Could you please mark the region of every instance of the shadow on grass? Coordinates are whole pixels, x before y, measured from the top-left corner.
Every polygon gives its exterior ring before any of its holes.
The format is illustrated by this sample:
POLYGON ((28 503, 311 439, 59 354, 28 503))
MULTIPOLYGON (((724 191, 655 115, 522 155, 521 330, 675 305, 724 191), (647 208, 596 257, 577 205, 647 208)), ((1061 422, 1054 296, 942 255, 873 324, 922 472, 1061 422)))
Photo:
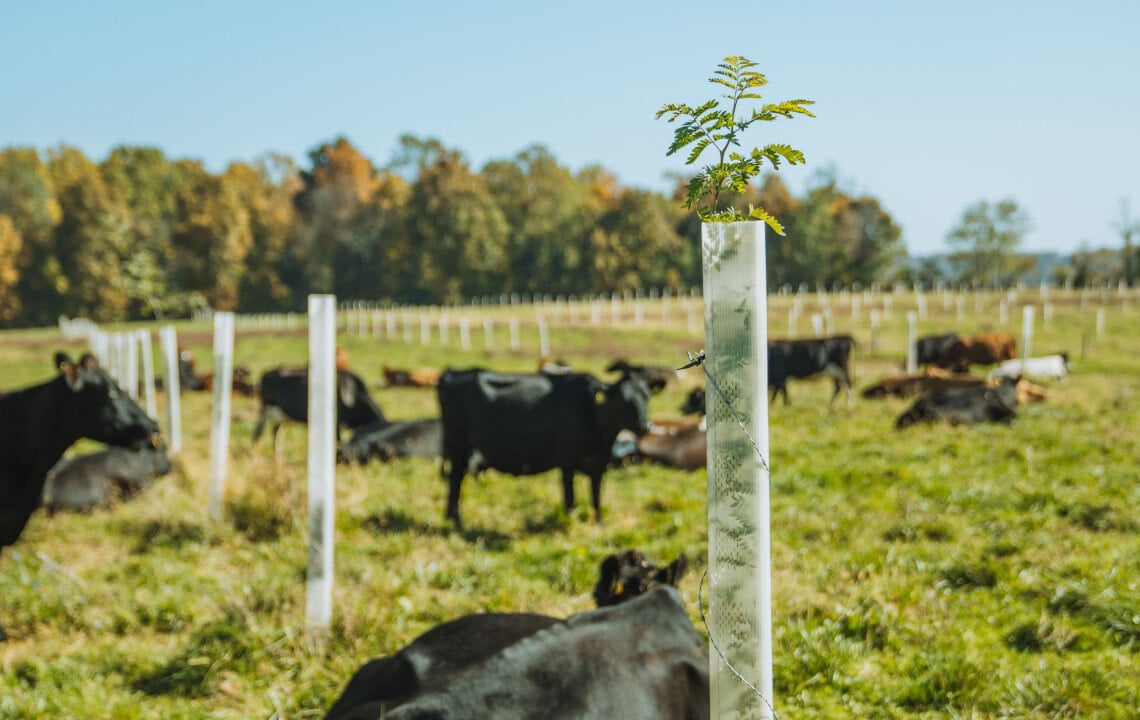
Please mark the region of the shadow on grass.
POLYGON ((402 510, 386 509, 379 513, 367 516, 360 522, 360 527, 373 535, 396 534, 411 532, 426 534, 436 532, 437 528, 425 522, 402 510))
POLYGON ((185 522, 150 521, 139 525, 131 523, 124 527, 124 534, 132 534, 137 535, 137 539, 132 548, 133 554, 141 554, 162 548, 174 550, 179 550, 188 545, 200 544, 206 541, 205 528, 198 524, 185 522))

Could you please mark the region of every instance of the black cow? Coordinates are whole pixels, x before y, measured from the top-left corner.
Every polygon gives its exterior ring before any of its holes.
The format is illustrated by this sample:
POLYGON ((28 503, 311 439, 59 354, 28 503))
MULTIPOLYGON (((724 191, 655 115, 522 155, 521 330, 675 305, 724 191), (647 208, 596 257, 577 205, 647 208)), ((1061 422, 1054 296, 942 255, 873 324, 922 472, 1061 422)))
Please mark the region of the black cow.
POLYGON ((972 424, 989 421, 1011 424, 1017 413, 1017 382, 1013 380, 992 386, 982 385, 941 389, 919 399, 906 411, 900 415, 895 424, 897 430, 922 422, 948 421, 951 425, 972 424))
MULTIPOLYGON (((267 423, 271 425, 271 434, 276 448, 278 428, 286 419, 307 423, 308 409, 308 368, 296 369, 277 368, 266 372, 261 379, 259 387, 261 406, 259 417, 253 431, 253 442, 257 441, 267 423)), ((360 377, 348 370, 338 370, 336 375, 337 385, 337 428, 338 436, 341 427, 355 429, 370 423, 385 424, 390 423, 370 394, 365 383, 360 377)))
MULTIPOLYGON (((487 613, 465 616, 443 624, 425 633, 394 655, 370 660, 354 674, 327 713, 325 720, 359 720, 384 717, 402 705, 427 696, 468 672, 481 672, 494 657, 503 655, 504 651, 543 631, 573 622, 533 613, 487 613)), ((604 560, 594 594, 598 607, 611 607, 637 598, 662 585, 675 586, 686 569, 687 561, 683 554, 665 569, 657 566, 632 549, 620 555, 611 555, 604 560)), ((531 687, 531 692, 542 692, 545 687, 531 687)), ((545 717, 551 713, 540 712, 530 717, 545 717)), ((512 712, 510 707, 501 707, 497 711, 512 712)), ((525 687, 525 674, 517 679, 525 687)))
POLYGON ((16 542, 33 512, 41 505, 46 475, 72 444, 84 437, 108 444, 134 448, 159 444, 159 427, 98 365, 93 356, 85 354, 77 365, 65 353, 56 353, 55 361, 60 373, 56 378, 38 385, 0 395, 0 550, 16 542))
POLYGON ((439 417, 407 421, 395 421, 385 424, 377 423, 365 425, 358 429, 352 438, 337 449, 337 460, 341 463, 366 463, 373 457, 385 462, 395 458, 416 456, 435 459, 442 456, 442 423, 439 417))
POLYGON ((835 387, 832 402, 844 386, 851 394, 852 384, 849 368, 850 357, 855 343, 851 336, 841 335, 824 338, 812 339, 778 340, 770 341, 768 347, 768 383, 773 401, 782 393, 786 404, 790 403, 787 391, 787 379, 792 378, 807 378, 823 372, 833 377, 835 387))
POLYGON ((135 496, 148 487, 152 478, 169 473, 173 466, 163 447, 135 450, 112 446, 100 451, 63 459, 49 472, 43 494, 44 507, 52 514, 61 510, 89 512, 95 509, 108 507, 117 500, 124 500, 135 496))
POLYGON ((959 334, 952 333, 929 335, 918 338, 915 343, 917 364, 924 365, 935 363, 949 348, 959 341, 959 334))
POLYGON ((476 467, 494 469, 514 475, 531 475, 554 469, 561 470, 565 510, 570 511, 574 504, 573 473, 581 471, 590 477, 595 519, 601 519, 600 494, 602 477, 610 461, 615 437, 625 428, 640 436, 648 430, 647 407, 650 391, 644 380, 634 373, 608 386, 587 373, 515 375, 497 374, 482 370, 448 371, 441 378, 438 391, 443 427, 443 469, 450 481, 446 517, 461 528, 459 501, 461 483, 474 456, 476 467))

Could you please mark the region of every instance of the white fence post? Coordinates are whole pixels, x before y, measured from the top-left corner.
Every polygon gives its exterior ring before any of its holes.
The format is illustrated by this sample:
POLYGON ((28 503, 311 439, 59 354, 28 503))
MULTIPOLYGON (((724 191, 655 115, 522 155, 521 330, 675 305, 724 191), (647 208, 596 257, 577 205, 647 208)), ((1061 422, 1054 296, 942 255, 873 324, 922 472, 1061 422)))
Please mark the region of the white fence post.
POLYGON ((1022 359, 1022 374, 1027 374, 1027 365, 1028 359, 1031 355, 1035 309, 1032 305, 1023 306, 1023 322, 1022 359))
POLYGON ((142 358, 143 372, 143 384, 145 407, 148 415, 153 418, 157 418, 157 406, 155 392, 155 383, 152 338, 149 330, 141 329, 135 332, 142 358))
POLYGON ((306 594, 306 626, 312 630, 326 631, 330 625, 333 570, 335 440, 336 432, 336 329, 335 316, 336 300, 334 295, 310 295, 308 299, 309 329, 309 377, 308 474, 309 535, 306 594))
POLYGON ((230 436, 231 412, 232 360, 234 341, 234 316, 232 312, 215 312, 214 317, 214 378, 211 434, 209 504, 209 517, 215 521, 221 520, 228 461, 228 451, 230 436))
POLYGON ((906 368, 907 374, 912 375, 917 374, 917 350, 916 346, 917 334, 917 314, 913 311, 907 313, 907 353, 906 368))
POLYGON ((176 329, 172 326, 165 326, 160 329, 160 337, 164 362, 164 392, 166 396, 166 411, 167 427, 169 434, 169 453, 177 456, 181 450, 180 388, 180 383, 176 329))
POLYGON ((710 685, 712 717, 722 720, 774 717, 773 688, 769 499, 770 487, 767 381, 767 313, 764 224, 756 222, 702 224, 702 234, 708 388, 708 495, 710 610, 709 617, 710 655, 710 685), (729 395, 722 398, 713 381, 729 395), (735 413, 728 402, 737 406, 735 413))

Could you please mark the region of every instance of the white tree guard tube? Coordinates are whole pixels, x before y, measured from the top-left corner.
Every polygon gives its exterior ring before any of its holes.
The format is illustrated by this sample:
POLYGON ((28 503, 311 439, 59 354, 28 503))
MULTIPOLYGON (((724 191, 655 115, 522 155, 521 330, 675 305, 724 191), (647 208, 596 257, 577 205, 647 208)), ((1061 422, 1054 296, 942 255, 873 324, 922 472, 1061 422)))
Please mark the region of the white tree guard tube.
POLYGON ((772 619, 769 508, 770 485, 767 380, 767 316, 764 224, 759 222, 703 223, 702 232, 706 346, 709 462, 708 467, 710 688, 712 717, 727 720, 773 717, 772 619))
POLYGON ((914 312, 907 312, 907 349, 906 370, 907 374, 912 375, 916 374, 917 370, 917 349, 916 345, 917 337, 917 314, 914 312))
POLYGON ((208 510, 210 519, 217 521, 221 519, 228 464, 228 452, 230 438, 234 333, 234 314, 230 312, 216 312, 214 316, 214 378, 210 454, 210 479, 208 510))
POLYGON ((309 537, 306 603, 306 626, 312 630, 327 630, 330 624, 333 571, 335 441, 336 437, 336 363, 335 358, 336 330, 335 317, 336 301, 333 295, 310 295, 308 302, 309 326, 309 368, 308 481, 309 537))
POLYGON ((155 383, 152 340, 150 330, 142 329, 135 332, 138 341, 143 368, 143 384, 145 407, 147 414, 153 418, 157 418, 157 405, 155 391, 155 383))

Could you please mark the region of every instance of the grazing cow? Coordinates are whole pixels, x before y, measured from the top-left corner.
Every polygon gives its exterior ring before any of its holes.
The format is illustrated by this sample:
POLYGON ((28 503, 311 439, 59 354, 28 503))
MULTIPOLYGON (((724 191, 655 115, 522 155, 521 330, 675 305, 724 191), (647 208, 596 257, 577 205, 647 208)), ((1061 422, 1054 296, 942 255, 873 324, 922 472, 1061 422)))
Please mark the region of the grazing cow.
MULTIPOLYGON (((252 374, 249 368, 244 365, 239 365, 234 367, 232 372, 231 389, 233 394, 248 397, 253 397, 257 391, 257 387, 252 381, 252 374)), ((214 372, 211 371, 202 375, 201 379, 204 385, 203 390, 212 391, 214 382, 214 372)))
POLYGON ((840 335, 831 337, 812 339, 778 340, 770 341, 768 347, 768 382, 773 402, 782 392, 786 406, 790 402, 787 391, 787 379, 792 378, 806 378, 825 372, 833 378, 835 388, 832 401, 844 387, 851 393, 852 383, 849 368, 850 357, 855 343, 851 336, 840 335))
POLYGON ((641 377, 655 394, 661 392, 669 382, 677 378, 677 371, 669 367, 640 365, 632 365, 625 357, 614 360, 606 369, 607 372, 621 372, 623 377, 634 375, 641 377))
POLYGON ((32 514, 41 505, 46 475, 72 444, 84 437, 111 445, 136 448, 160 443, 158 425, 99 367, 93 356, 85 354, 77 364, 64 353, 56 353, 55 361, 60 373, 56 378, 38 385, 0 395, 0 551, 16 542, 32 514))
POLYGON ((360 427, 351 439, 337 449, 337 462, 366 464, 372 457, 384 462, 397 458, 417 456, 436 459, 442 456, 442 422, 438 417, 408 421, 394 421, 390 423, 374 423, 360 427))
POLYGON ((918 365, 927 365, 935 362, 955 343, 960 339, 957 333, 945 333, 943 334, 929 335, 921 337, 916 340, 916 360, 918 365))
POLYGON ((670 467, 688 470, 707 467, 707 429, 706 418, 700 420, 677 423, 667 423, 655 420, 651 425, 648 432, 636 439, 636 457, 670 467))
POLYGON ((706 415, 706 399, 705 390, 697 387, 690 392, 680 410, 684 414, 693 414, 706 415))
POLYGON ((132 498, 148 487, 152 479, 170 472, 172 466, 164 448, 144 448, 136 450, 112 446, 100 451, 63 459, 53 467, 47 478, 43 494, 43 503, 49 514, 64 510, 88 513, 97 508, 106 508, 117 501, 132 498))
POLYGON ((900 415, 895 424, 897 430, 922 422, 946 421, 953 425, 972 424, 989 421, 1011 424, 1017 413, 1017 391, 1015 382, 1001 382, 995 386, 979 385, 943 389, 920 398, 906 411, 900 415))
MULTIPOLYGON (((277 368, 266 372, 262 377, 259 387, 261 406, 259 417, 253 431, 253 443, 257 441, 268 422, 276 449, 278 428, 286 419, 307 423, 308 409, 308 368, 294 369, 277 368)), ((338 433, 341 427, 355 429, 370 423, 388 424, 388 420, 372 398, 363 380, 349 370, 338 370, 336 374, 337 386, 337 398, 336 402, 338 433)))
MULTIPOLYGON (((394 655, 369 661, 354 674, 327 713, 325 720, 356 720, 385 717, 405 704, 413 703, 460 679, 468 672, 482 673, 511 650, 541 632, 579 622, 572 618, 566 621, 543 615, 526 613, 487 613, 465 616, 443 624, 425 633, 394 655)), ((611 555, 604 560, 594 595, 599 607, 612 607, 622 603, 630 604, 659 586, 675 586, 686 567, 686 559, 682 555, 667 568, 659 568, 637 551, 628 551, 620 555, 611 555)), ((516 716, 521 709, 514 700, 484 708, 483 712, 494 713, 493 717, 547 717, 558 704, 558 696, 551 695, 548 706, 535 714, 516 716)), ((540 693, 547 690, 546 684, 525 682, 523 678, 532 677, 525 672, 516 677, 516 684, 540 693)), ((629 644, 632 637, 612 637, 612 642, 629 644)), ((540 670, 541 666, 530 665, 525 670, 540 670)), ((621 717, 639 717, 623 713, 621 717)), ((674 717, 668 714, 653 717, 674 717)), ((703 659, 698 652, 695 660, 703 659)))
POLYGON ((972 364, 991 365, 1014 358, 1016 354, 1016 339, 1012 334, 989 332, 961 338, 947 348, 939 358, 931 364, 935 366, 960 372, 966 372, 972 364))
POLYGON ((650 389, 637 374, 624 376, 619 382, 607 385, 584 373, 517 375, 496 374, 483 370, 447 371, 442 375, 438 391, 443 427, 443 467, 450 481, 446 517, 462 528, 459 509, 460 486, 474 455, 477 467, 494 469, 514 475, 531 475, 558 468, 562 474, 564 506, 568 513, 574 506, 573 476, 577 471, 589 475, 595 518, 601 519, 600 496, 602 477, 610 461, 615 437, 625 428, 640 436, 648 430, 647 407, 650 389))
POLYGON ((431 388, 437 385, 442 371, 430 368, 419 368, 401 369, 385 364, 381 368, 387 385, 393 387, 410 387, 431 388))
POLYGON ((1059 380, 1066 377, 1071 368, 1066 352, 1052 355, 1028 358, 1021 358, 1005 361, 989 372, 988 377, 992 379, 999 377, 1032 377, 1040 379, 1059 380))

